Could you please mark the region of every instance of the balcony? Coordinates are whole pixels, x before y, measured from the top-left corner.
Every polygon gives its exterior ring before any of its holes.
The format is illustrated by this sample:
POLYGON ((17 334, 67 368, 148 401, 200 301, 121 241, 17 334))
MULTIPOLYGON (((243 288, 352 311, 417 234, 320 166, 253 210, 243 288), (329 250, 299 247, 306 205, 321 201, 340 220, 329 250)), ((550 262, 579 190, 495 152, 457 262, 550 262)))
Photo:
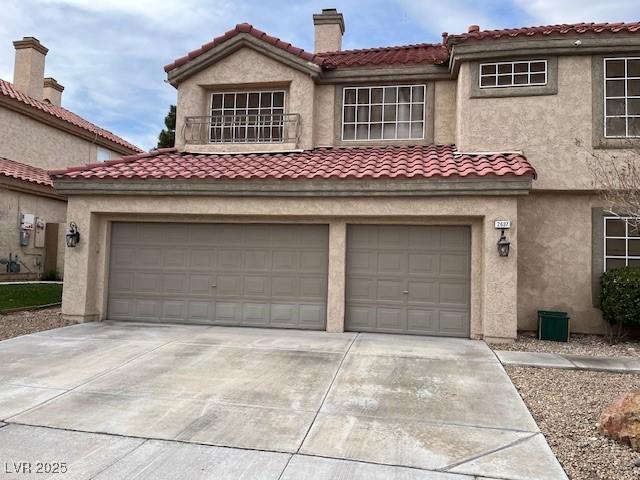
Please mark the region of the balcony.
POLYGON ((266 114, 246 114, 199 116, 192 116, 186 117, 183 129, 183 137, 188 150, 196 152, 209 153, 224 151, 234 152, 241 151, 280 151, 298 149, 300 137, 300 113, 268 113, 266 114))

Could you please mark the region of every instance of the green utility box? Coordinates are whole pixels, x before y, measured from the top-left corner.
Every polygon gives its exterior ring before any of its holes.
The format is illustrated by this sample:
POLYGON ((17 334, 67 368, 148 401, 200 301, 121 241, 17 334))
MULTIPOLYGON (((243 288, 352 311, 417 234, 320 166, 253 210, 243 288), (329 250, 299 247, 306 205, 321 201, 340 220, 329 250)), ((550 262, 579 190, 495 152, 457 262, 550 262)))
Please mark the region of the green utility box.
POLYGON ((569 320, 570 318, 566 312, 548 311, 538 311, 539 329, 539 340, 545 340, 563 342, 568 342, 569 338, 569 320))

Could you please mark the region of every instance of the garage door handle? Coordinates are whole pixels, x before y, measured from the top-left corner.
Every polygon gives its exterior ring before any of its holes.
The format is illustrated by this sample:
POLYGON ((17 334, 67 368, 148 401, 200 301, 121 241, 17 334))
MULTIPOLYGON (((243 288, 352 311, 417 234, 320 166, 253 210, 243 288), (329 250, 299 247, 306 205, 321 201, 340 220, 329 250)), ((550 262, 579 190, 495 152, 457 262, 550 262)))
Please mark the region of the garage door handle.
POLYGON ((409 294, 409 291, 407 290, 403 291, 402 290, 402 294, 409 294))
POLYGON ((208 285, 212 288, 216 288, 218 286, 214 284, 211 285, 208 285))

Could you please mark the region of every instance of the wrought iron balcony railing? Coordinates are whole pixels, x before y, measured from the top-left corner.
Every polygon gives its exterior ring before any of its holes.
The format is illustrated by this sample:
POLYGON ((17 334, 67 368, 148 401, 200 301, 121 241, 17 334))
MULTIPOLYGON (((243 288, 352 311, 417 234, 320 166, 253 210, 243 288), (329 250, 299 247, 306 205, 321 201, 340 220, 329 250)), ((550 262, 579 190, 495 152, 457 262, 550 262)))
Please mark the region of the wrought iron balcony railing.
POLYGON ((185 143, 192 144, 257 143, 298 143, 300 135, 300 113, 273 113, 271 114, 248 114, 201 116, 191 116, 186 118, 183 131, 185 143))

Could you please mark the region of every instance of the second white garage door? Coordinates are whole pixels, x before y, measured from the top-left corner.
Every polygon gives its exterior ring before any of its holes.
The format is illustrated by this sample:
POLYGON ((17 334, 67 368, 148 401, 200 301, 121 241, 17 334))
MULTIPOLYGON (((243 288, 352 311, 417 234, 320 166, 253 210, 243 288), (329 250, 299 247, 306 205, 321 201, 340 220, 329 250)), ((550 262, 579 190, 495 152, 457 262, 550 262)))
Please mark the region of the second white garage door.
POLYGON ((328 264, 328 227, 323 225, 131 223, 113 223, 112 230, 108 309, 108 318, 114 320, 128 320, 313 329, 324 330, 326 323, 327 274, 328 264))
POLYGON ((470 321, 470 228, 465 226, 354 225, 348 227, 347 252, 346 330, 362 331, 468 337, 470 321))

